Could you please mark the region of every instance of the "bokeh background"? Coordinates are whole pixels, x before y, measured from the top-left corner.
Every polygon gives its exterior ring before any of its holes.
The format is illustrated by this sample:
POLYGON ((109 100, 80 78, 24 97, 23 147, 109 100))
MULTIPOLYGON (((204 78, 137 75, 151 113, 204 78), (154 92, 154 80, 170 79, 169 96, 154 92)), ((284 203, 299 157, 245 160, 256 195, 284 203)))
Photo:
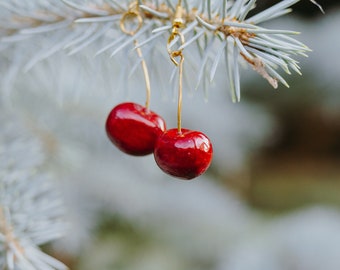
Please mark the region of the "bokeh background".
MULTIPOLYGON (((258 270, 340 270, 340 128, 340 63, 338 53, 340 46, 339 26, 340 22, 339 1, 319 1, 325 11, 325 16, 310 1, 300 1, 294 8, 294 13, 269 23, 271 28, 285 28, 300 31, 299 39, 313 49, 308 58, 300 60, 303 76, 295 75, 286 77, 290 87, 275 90, 250 69, 242 70, 242 101, 234 105, 230 100, 223 67, 208 93, 189 91, 185 94, 183 108, 183 126, 204 131, 214 143, 215 154, 212 166, 204 176, 192 181, 176 180, 160 172, 152 157, 135 158, 123 154, 113 147, 106 137, 104 126, 107 114, 115 104, 127 100, 143 103, 144 95, 140 88, 141 73, 127 80, 115 80, 112 75, 119 72, 120 65, 106 61, 104 57, 93 58, 86 54, 67 56, 61 52, 38 64, 27 73, 19 72, 14 78, 4 71, 0 78, 4 83, 1 91, 2 113, 11 116, 1 119, 3 126, 17 118, 39 140, 46 155, 44 170, 53 175, 64 202, 68 227, 65 238, 43 249, 76 270, 98 269, 103 270, 258 270), (8 92, 8 84, 14 85, 8 92)), ((176 125, 176 104, 173 93, 165 91, 158 85, 154 85, 151 108, 164 116, 169 127, 176 125)), ((16 61, 16 54, 9 57, 4 51, 0 51, 1 68, 5 68, 7 62, 16 61)), ((262 9, 278 1, 260 0, 257 9, 262 9)), ((27 53, 38 44, 28 44, 27 53)))

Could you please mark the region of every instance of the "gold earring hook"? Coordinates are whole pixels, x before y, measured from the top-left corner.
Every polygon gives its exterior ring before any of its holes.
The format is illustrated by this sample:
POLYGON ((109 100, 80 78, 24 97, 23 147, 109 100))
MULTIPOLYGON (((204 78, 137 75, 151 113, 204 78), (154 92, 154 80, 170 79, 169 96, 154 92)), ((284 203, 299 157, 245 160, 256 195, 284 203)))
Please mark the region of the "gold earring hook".
POLYGON ((185 25, 185 21, 183 18, 184 10, 182 6, 182 2, 183 1, 179 0, 176 9, 172 25, 172 30, 167 42, 167 51, 171 60, 179 69, 179 74, 178 97, 177 120, 177 125, 178 133, 181 134, 181 121, 182 103, 183 81, 183 70, 184 58, 182 45, 186 42, 184 36, 179 29, 185 25), (171 45, 175 38, 179 38, 180 44, 180 49, 172 50, 171 45), (179 57, 180 61, 175 60, 179 57))
MULTIPOLYGON (((123 15, 120 21, 120 28, 122 32, 128 35, 133 36, 140 30, 143 25, 143 17, 141 16, 137 0, 136 2, 131 3, 127 12, 123 14, 123 15), (130 31, 126 29, 126 22, 128 21, 135 20, 133 19, 137 19, 138 23, 135 29, 130 31)), ((144 76, 146 89, 146 99, 145 106, 148 110, 149 109, 151 94, 151 88, 149 74, 146 62, 143 58, 143 56, 141 48, 140 48, 137 40, 134 40, 134 45, 135 45, 138 56, 140 58, 144 76)))

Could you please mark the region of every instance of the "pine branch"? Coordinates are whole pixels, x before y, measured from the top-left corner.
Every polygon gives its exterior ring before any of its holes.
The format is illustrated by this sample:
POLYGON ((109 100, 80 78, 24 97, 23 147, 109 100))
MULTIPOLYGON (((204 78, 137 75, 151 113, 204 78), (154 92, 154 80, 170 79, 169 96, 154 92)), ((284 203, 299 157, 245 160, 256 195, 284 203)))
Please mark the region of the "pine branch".
POLYGON ((62 236, 64 229, 64 225, 61 219, 63 213, 63 209, 58 195, 49 181, 47 176, 42 173, 38 175, 36 174, 44 159, 39 142, 28 134, 25 131, 16 120, 8 116, 2 119, 0 118, 2 125, 0 132, 0 139, 1 143, 0 152, 0 269, 17 270, 63 270, 68 268, 63 264, 40 250, 39 246, 49 242, 62 236))
MULTIPOLYGON (((134 41, 138 39, 140 47, 155 46, 165 51, 166 45, 163 37, 168 37, 176 14, 176 7, 177 0, 158 1, 154 0, 132 1, 97 0, 91 2, 62 0, 54 1, 48 0, 40 1, 36 0, 29 3, 22 1, 0 1, 0 5, 6 9, 0 13, 0 49, 8 49, 14 44, 39 36, 48 36, 54 43, 51 47, 42 49, 30 57, 24 66, 24 70, 28 71, 37 63, 49 57, 60 50, 67 50, 69 55, 79 53, 91 45, 96 46, 96 56, 108 51, 112 57, 119 53, 135 47, 134 41), (122 30, 122 26, 133 27, 138 26, 137 18, 141 23, 136 32, 131 35, 122 30), (131 13, 131 5, 137 6, 138 13, 131 13), (126 19, 127 15, 133 14, 132 18, 126 19)), ((299 56, 305 56, 310 50, 307 46, 296 40, 291 36, 298 35, 296 31, 262 28, 260 24, 291 12, 291 6, 301 0, 284 0, 273 6, 249 18, 248 13, 255 8, 256 0, 216 1, 201 1, 187 0, 183 3, 184 9, 183 14, 184 26, 181 30, 186 41, 181 47, 193 62, 197 62, 196 54, 192 49, 195 45, 204 43, 202 50, 204 51, 201 61, 196 86, 201 82, 204 75, 211 83, 214 79, 224 53, 233 101, 240 101, 240 81, 239 64, 240 60, 245 61, 276 89, 279 82, 288 87, 290 86, 279 73, 279 68, 289 75, 293 71, 301 74, 298 62, 292 57, 299 56), (217 41, 222 44, 216 46, 217 41)), ((169 47, 175 46, 179 38, 175 38, 169 47)))

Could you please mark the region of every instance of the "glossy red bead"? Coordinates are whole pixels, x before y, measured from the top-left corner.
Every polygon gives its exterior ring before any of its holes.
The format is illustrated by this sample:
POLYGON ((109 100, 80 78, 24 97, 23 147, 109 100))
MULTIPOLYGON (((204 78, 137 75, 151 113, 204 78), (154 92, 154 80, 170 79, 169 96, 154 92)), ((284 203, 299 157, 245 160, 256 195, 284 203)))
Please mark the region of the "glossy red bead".
POLYGON ((156 140, 165 131, 166 127, 164 119, 157 114, 149 110, 145 107, 135 103, 130 102, 120 104, 113 108, 108 117, 106 123, 106 131, 109 138, 115 146, 116 146, 122 151, 128 154, 138 156, 148 155, 153 152, 156 140))
POLYGON ((194 131, 186 129, 182 129, 180 134, 177 129, 170 129, 161 135, 158 139, 155 146, 154 155, 155 160, 158 166, 166 173, 176 177, 189 180, 194 178, 202 174, 207 170, 211 163, 213 155, 213 147, 208 137, 204 134, 198 131, 194 131))

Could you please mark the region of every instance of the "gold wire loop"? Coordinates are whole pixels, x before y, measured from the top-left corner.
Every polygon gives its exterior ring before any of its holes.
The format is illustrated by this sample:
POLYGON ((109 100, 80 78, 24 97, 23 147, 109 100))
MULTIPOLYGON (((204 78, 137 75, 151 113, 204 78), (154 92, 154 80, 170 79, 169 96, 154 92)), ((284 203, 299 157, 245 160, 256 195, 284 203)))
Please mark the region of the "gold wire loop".
POLYGON ((179 31, 178 32, 178 28, 173 28, 172 32, 168 39, 167 46, 167 50, 171 60, 176 66, 179 66, 180 63, 176 60, 176 57, 180 57, 182 58, 183 56, 182 51, 183 53, 183 49, 173 51, 170 46, 173 40, 178 36, 180 39, 181 44, 182 46, 185 42, 185 39, 183 34, 179 31))
POLYGON ((136 34, 141 28, 143 24, 143 19, 138 9, 138 5, 137 7, 134 6, 125 13, 123 15, 120 21, 120 27, 122 32, 124 32, 124 33, 132 36, 136 34), (137 19, 138 23, 136 29, 132 30, 127 30, 125 25, 127 21, 132 20, 134 19, 137 19))

